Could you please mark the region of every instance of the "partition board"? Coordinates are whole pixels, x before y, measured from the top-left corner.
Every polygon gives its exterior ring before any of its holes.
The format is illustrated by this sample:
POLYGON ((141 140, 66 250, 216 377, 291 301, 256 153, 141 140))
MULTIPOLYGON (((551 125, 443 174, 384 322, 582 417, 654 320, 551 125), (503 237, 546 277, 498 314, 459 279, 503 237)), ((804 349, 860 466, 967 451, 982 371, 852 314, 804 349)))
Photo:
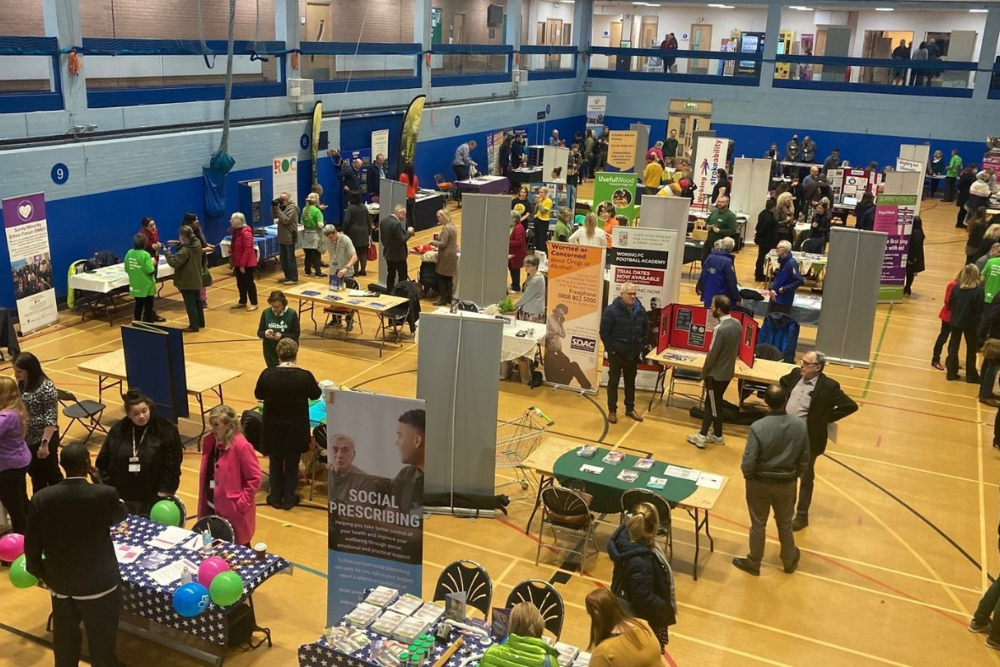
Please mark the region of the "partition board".
POLYGON ((870 351, 887 237, 885 233, 864 231, 834 226, 831 230, 827 268, 824 280, 824 293, 815 348, 825 354, 831 363, 865 367, 869 366, 870 351))
POLYGON ((636 132, 635 158, 633 171, 640 176, 640 180, 646 164, 646 156, 649 146, 650 126, 639 123, 631 123, 629 130, 636 132))
POLYGON ((765 204, 770 190, 772 163, 769 159, 738 158, 734 160, 733 175, 733 184, 730 208, 737 213, 747 215, 747 225, 745 235, 747 242, 752 242, 755 235, 757 218, 765 204))
POLYGON ((460 282, 458 286, 458 298, 484 306, 498 302, 507 297, 507 258, 509 243, 510 198, 505 195, 465 194, 463 198, 461 245, 461 255, 459 261, 460 282))
MULTIPOLYGON (((420 318, 418 352, 417 397, 426 401, 427 442, 424 495, 457 493, 490 496, 495 494, 496 431, 499 385, 499 367, 502 350, 503 322, 493 317, 459 311, 455 313, 426 313, 420 318)), ((452 498, 451 507, 457 506, 452 498)))
MULTIPOLYGON (((406 185, 394 180, 384 178, 380 180, 379 215, 380 220, 391 214, 396 205, 406 206, 406 185)), ((384 246, 379 248, 378 267, 379 284, 385 285, 387 269, 384 246)))
POLYGON ((665 292, 665 304, 680 301, 680 287, 682 280, 684 245, 686 240, 690 200, 685 197, 653 197, 643 199, 641 222, 642 228, 672 229, 677 232, 673 237, 673 245, 667 249, 676 260, 669 263, 665 278, 667 285, 665 292))

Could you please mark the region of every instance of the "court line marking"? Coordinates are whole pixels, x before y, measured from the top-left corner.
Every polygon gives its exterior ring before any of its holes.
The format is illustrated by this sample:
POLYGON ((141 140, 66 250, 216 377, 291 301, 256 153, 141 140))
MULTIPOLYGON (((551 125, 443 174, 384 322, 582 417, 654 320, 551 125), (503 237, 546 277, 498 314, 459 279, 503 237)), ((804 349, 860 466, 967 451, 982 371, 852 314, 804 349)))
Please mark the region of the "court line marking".
MULTIPOLYGON (((983 435, 981 427, 977 427, 977 451, 976 455, 978 482, 978 507, 979 519, 981 590, 985 591, 989 585, 987 572, 988 568, 987 557, 987 550, 985 538, 986 532, 985 509, 985 494, 983 452, 983 435)), ((981 421, 982 415, 981 403, 976 402, 977 420, 981 421)))
POLYGON ((697 644, 719 650, 726 653, 731 653, 738 656, 747 658, 761 662, 765 664, 772 665, 779 667, 792 667, 790 664, 755 655, 726 646, 717 644, 682 633, 670 630, 670 638, 677 638, 697 644))
MULTIPOLYGON (((849 454, 842 451, 833 451, 837 456, 855 459, 912 471, 934 475, 965 482, 976 484, 976 483, 983 484, 985 483, 981 475, 979 480, 954 475, 934 470, 925 469, 871 458, 857 455, 849 454)), ((1000 486, 997 484, 989 483, 988 485, 992 487, 1000 486)))

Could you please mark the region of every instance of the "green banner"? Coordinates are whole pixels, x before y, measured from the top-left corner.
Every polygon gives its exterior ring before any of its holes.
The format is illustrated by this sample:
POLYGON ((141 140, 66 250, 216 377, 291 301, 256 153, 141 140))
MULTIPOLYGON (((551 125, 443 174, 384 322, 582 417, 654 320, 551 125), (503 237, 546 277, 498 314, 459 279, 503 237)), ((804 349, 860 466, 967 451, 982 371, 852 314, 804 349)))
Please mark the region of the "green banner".
POLYGON ((605 221, 619 215, 624 215, 629 221, 629 225, 634 224, 637 213, 635 204, 637 177, 635 173, 613 173, 597 172, 595 176, 594 199, 594 210, 600 221, 600 227, 604 226, 605 221))

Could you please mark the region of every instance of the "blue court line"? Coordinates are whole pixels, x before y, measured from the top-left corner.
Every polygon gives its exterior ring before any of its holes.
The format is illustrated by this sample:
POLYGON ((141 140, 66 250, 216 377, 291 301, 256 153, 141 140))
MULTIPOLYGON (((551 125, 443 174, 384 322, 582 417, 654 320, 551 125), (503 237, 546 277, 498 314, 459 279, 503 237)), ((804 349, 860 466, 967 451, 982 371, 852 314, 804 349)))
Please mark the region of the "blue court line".
POLYGON ((301 569, 305 571, 320 577, 324 579, 328 579, 328 575, 325 573, 320 571, 301 564, 290 561, 288 562, 297 569, 301 569))

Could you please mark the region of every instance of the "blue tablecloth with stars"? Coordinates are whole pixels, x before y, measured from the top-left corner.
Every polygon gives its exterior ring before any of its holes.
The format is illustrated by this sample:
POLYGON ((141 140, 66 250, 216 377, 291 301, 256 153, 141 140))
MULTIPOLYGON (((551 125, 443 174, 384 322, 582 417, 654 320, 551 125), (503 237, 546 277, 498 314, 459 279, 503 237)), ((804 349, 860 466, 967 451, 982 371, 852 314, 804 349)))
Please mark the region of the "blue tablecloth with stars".
MULTIPOLYGON (((349 655, 344 653, 328 644, 324 635, 317 642, 301 645, 298 651, 299 667, 382 667, 379 663, 371 657, 371 644, 364 648, 349 655)), ((447 667, 457 667, 468 657, 477 655, 481 656, 489 646, 478 641, 478 635, 471 633, 464 633, 464 645, 446 663, 447 667)), ((433 665, 451 645, 436 642, 432 654, 426 664, 433 665)), ((383 637, 371 631, 365 632, 373 641, 383 637)), ((452 641, 457 639, 458 633, 452 632, 452 641)))
POLYGON ((152 553, 163 552, 171 559, 158 568, 185 558, 198 566, 207 557, 198 552, 175 547, 168 550, 161 550, 145 544, 163 530, 164 526, 143 517, 132 515, 112 530, 112 538, 115 543, 141 546, 144 550, 141 556, 133 563, 119 565, 122 578, 123 608, 129 613, 201 638, 216 645, 227 645, 229 632, 228 615, 268 578, 291 567, 290 562, 269 553, 264 560, 257 560, 255 552, 244 546, 228 543, 215 548, 211 555, 224 558, 244 582, 244 594, 240 601, 229 607, 223 608, 213 604, 196 618, 182 618, 173 609, 173 594, 181 584, 176 581, 165 587, 155 582, 139 564, 152 553))

